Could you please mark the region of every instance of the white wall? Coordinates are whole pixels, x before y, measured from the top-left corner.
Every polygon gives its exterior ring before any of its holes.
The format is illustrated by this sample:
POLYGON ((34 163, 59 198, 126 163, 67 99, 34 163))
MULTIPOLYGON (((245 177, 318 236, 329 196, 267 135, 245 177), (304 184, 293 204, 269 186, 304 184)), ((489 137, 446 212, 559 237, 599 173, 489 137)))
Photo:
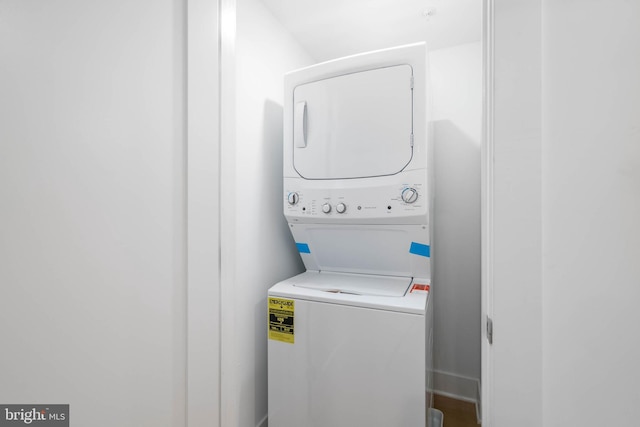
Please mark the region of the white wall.
POLYGON ((482 123, 482 60, 481 43, 477 42, 431 51, 429 56, 432 97, 432 113, 435 150, 435 182, 434 288, 435 339, 434 346, 435 387, 437 392, 476 401, 480 376, 480 164, 480 154, 482 123))
MULTIPOLYGON (((312 63, 306 54, 258 0, 238 0, 237 5, 237 36, 235 40, 235 141, 230 158, 234 158, 232 179, 222 182, 230 197, 223 199, 223 227, 233 227, 233 255, 223 259, 222 269, 233 269, 224 284, 225 290, 224 306, 227 310, 224 326, 230 331, 223 341, 223 380, 226 405, 223 414, 224 425, 244 427, 266 425, 267 407, 267 384, 266 297, 268 288, 279 281, 303 271, 303 267, 282 212, 282 120, 283 76, 285 72, 312 63)), ((224 252, 231 248, 225 245, 224 252)))
POLYGON ((640 295, 640 103, 640 3, 636 1, 543 1, 542 25, 543 33, 542 78, 543 112, 542 179, 543 251, 543 423, 544 427, 565 426, 638 425, 640 338, 640 311, 637 307, 640 295))
POLYGON ((0 356, 0 402, 7 403, 70 403, 72 425, 101 426, 184 426, 186 413, 186 325, 185 62, 185 3, 168 0, 89 2, 80 0, 36 1, 0 1, 0 94, 0 335, 3 341, 0 356))

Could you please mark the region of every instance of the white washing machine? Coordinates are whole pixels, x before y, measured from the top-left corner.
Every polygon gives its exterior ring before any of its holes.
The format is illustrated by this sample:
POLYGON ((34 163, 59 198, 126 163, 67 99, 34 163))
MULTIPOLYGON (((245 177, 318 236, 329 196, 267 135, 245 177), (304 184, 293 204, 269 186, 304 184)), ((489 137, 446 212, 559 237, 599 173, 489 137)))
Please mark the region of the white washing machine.
POLYGON ((268 292, 269 422, 270 427, 425 427, 431 400, 431 353, 432 341, 430 212, 432 203, 429 144, 427 129, 427 69, 425 44, 416 44, 337 59, 289 73, 285 76, 284 135, 284 213, 307 271, 273 286, 268 292))

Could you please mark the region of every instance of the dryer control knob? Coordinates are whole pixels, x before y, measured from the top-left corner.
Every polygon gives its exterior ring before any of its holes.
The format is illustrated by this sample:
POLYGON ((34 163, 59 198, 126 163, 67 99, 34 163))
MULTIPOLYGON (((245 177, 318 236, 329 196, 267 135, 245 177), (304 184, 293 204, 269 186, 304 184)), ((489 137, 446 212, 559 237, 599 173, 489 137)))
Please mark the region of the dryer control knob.
POLYGON ((297 204, 299 200, 299 196, 298 193, 294 192, 292 192, 288 194, 287 198, 289 205, 293 205, 292 206, 297 204))
POLYGON ((327 214, 330 213, 331 209, 331 205, 327 203, 326 203, 322 205, 322 211, 327 214))
POLYGON ((415 202, 418 198, 418 191, 413 188, 406 188, 402 191, 401 196, 403 202, 408 203, 410 204, 415 202))
POLYGON ((336 205, 336 211, 341 214, 345 212, 346 210, 347 209, 345 204, 344 203, 340 203, 336 205))

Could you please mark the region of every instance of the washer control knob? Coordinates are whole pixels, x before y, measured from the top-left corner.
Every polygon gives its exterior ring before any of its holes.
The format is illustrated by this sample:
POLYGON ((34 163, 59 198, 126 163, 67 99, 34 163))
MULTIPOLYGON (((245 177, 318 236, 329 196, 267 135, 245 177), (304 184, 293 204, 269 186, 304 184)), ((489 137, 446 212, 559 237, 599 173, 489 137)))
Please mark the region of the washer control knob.
POLYGON ((327 203, 324 203, 322 206, 322 211, 327 214, 331 212, 331 205, 327 203))
POLYGON ((404 189, 401 194, 401 199, 402 197, 403 202, 410 204, 415 202, 418 198, 418 193, 416 189, 412 188, 409 187, 404 189))
POLYGON ((287 198, 289 205, 293 205, 292 206, 297 204, 299 200, 299 196, 297 192, 292 192, 288 194, 287 198))
POLYGON ((338 203, 336 206, 336 211, 341 214, 345 212, 347 208, 345 204, 343 203, 338 203))

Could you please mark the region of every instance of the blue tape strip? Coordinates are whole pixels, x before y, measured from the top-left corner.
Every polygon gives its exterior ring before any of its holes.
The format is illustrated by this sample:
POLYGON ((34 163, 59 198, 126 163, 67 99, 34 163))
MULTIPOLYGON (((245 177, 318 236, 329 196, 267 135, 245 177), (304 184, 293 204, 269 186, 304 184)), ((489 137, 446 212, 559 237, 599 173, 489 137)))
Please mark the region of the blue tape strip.
POLYGON ((428 245, 423 244, 415 242, 411 242, 411 245, 409 251, 412 255, 413 254, 426 257, 430 257, 430 246, 428 245))
POLYGON ((297 248, 300 253, 310 253, 310 250, 308 244, 304 243, 296 243, 297 248))

